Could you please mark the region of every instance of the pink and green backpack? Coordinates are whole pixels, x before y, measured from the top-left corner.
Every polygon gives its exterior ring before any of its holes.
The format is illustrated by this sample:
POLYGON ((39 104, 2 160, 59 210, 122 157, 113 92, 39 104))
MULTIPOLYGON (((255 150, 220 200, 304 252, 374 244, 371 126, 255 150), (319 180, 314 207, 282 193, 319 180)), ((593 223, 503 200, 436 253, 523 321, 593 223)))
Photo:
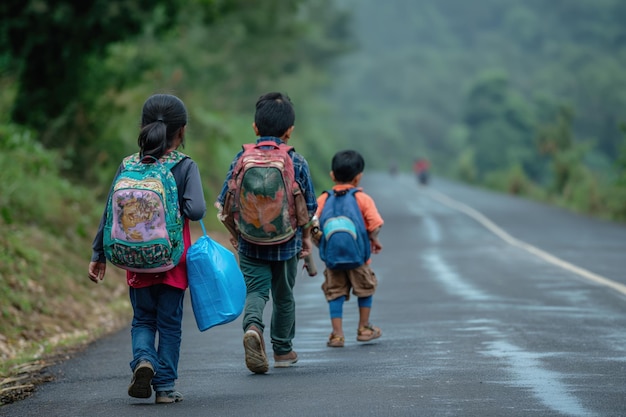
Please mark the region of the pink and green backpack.
POLYGON ((120 268, 134 272, 155 273, 167 271, 177 265, 184 251, 183 232, 184 220, 180 211, 177 186, 171 169, 188 156, 180 152, 173 151, 153 162, 143 163, 138 153, 124 159, 122 171, 115 180, 106 209, 106 220, 104 228, 104 249, 107 260, 120 268))

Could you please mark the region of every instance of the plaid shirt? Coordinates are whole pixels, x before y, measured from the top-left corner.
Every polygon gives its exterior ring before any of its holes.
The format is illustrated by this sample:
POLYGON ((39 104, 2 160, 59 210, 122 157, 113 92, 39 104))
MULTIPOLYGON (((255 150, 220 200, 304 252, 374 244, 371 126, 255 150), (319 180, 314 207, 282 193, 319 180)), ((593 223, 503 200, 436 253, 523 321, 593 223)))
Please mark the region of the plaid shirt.
MULTIPOLYGON (((282 244, 274 245, 255 245, 245 240, 239 236, 238 241, 238 252, 248 257, 272 261, 281 261, 290 259, 301 251, 302 247, 302 232, 299 227, 295 237, 289 241, 282 244)), ((294 151, 291 154, 293 162, 295 174, 295 178, 301 189, 305 198, 309 216, 311 219, 317 209, 317 205, 316 196, 312 182, 308 164, 303 156, 294 151)), ((220 194, 217 199, 216 203, 222 208, 223 206, 228 188, 228 183, 232 176, 234 168, 243 151, 242 149, 235 157, 231 164, 220 194)), ((273 141, 278 144, 283 143, 279 138, 273 137, 259 137, 256 143, 264 141, 273 141)))

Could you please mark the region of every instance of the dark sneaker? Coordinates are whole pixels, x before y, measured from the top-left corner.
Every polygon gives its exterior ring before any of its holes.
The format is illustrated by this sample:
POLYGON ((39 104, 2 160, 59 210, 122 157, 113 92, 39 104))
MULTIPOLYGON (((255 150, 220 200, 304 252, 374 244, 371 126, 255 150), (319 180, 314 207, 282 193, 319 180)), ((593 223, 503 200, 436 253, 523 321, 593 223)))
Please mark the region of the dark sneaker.
POLYGON ((357 330, 357 341, 361 342, 365 342, 373 340, 379 338, 382 334, 381 328, 371 325, 373 324, 368 324, 368 325, 361 327, 357 330))
POLYGON ((172 390, 167 391, 157 391, 156 396, 155 403, 160 404, 166 404, 179 402, 183 401, 183 396, 180 392, 172 390))
POLYGON ((285 368, 289 367, 294 364, 298 361, 298 356, 296 352, 292 350, 292 351, 286 354, 282 355, 274 355, 274 368, 285 368))
POLYGON ((255 326, 251 326, 245 333, 243 338, 243 342, 245 353, 245 360, 247 368, 252 372, 259 374, 265 373, 269 370, 269 365, 265 351, 263 336, 259 329, 255 326))
POLYGON ((150 398, 152 394, 151 382, 153 377, 155 374, 154 369, 151 363, 147 361, 142 361, 134 368, 133 377, 128 388, 128 395, 135 398, 150 398))

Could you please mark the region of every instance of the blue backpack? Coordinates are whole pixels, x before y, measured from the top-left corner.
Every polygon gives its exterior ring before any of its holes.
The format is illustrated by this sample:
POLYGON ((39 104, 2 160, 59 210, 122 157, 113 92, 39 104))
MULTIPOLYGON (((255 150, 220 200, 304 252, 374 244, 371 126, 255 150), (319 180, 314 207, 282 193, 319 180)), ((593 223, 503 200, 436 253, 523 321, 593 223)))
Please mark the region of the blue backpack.
POLYGON ((319 256, 329 269, 338 270, 354 269, 366 263, 370 256, 370 243, 363 217, 356 200, 355 193, 361 190, 357 188, 351 188, 344 191, 336 192, 331 190, 326 192, 328 196, 319 219, 322 235, 319 246, 319 256))
POLYGON ((103 238, 105 257, 116 266, 133 272, 154 273, 167 271, 177 265, 184 251, 183 230, 184 221, 180 210, 177 186, 171 169, 188 156, 180 152, 174 151, 163 156, 160 160, 144 164, 137 153, 124 159, 121 172, 115 180, 111 194, 106 207, 106 219, 103 238))

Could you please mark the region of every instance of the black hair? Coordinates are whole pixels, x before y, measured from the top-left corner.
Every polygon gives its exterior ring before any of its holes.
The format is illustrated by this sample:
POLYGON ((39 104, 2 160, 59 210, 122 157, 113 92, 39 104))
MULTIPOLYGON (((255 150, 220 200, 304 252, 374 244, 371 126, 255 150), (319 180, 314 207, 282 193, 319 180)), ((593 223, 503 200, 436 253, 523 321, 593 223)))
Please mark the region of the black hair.
MULTIPOLYGON (((140 153, 141 157, 150 156, 159 159, 171 148, 175 137, 179 130, 187 124, 187 111, 183 102, 177 96, 166 94, 155 94, 148 98, 143 105, 141 121, 141 129, 138 139, 138 145, 141 151, 140 153)), ((184 148, 184 139, 182 145, 184 148)))
POLYGON ((282 137, 295 122, 295 112, 290 98, 285 94, 277 92, 272 92, 264 95, 259 98, 256 104, 255 120, 254 120, 260 136, 267 136, 282 137))
POLYGON ((333 158, 331 166, 336 182, 347 183, 351 181, 359 174, 363 172, 365 165, 364 159, 360 153, 354 150, 344 150, 336 153, 333 158))

